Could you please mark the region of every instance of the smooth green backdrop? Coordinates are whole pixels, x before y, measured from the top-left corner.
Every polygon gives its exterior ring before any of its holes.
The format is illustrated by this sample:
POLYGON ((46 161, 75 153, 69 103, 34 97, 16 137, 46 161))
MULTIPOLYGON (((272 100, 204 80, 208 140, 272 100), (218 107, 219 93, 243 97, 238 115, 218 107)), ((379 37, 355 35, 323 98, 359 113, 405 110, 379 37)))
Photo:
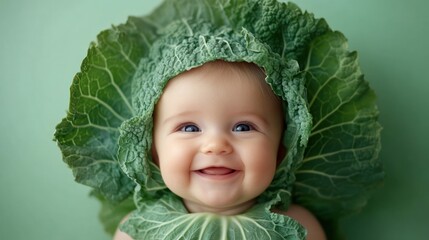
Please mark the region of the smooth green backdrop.
MULTIPOLYGON (((74 182, 71 172, 61 160, 60 152, 52 140, 55 125, 64 117, 68 106, 69 88, 72 78, 77 71, 90 43, 102 29, 125 22, 128 15, 141 15, 149 13, 161 0, 76 0, 72 1, 56 0, 0 0, 0 229, 0 239, 70 240, 83 239, 105 240, 110 239, 103 231, 97 219, 98 203, 88 196, 89 189, 74 182)), ((344 220, 343 227, 351 240, 402 240, 427 239, 429 223, 429 189, 426 185, 429 181, 429 159, 426 154, 429 132, 427 121, 429 117, 429 81, 427 72, 429 61, 428 39, 429 35, 428 2, 424 0, 399 1, 395 0, 294 0, 299 6, 314 13, 316 17, 325 17, 333 29, 342 31, 349 39, 350 49, 359 51, 361 65, 367 79, 378 94, 378 104, 381 112, 380 120, 384 128, 382 135, 383 149, 380 156, 385 164, 386 175, 385 186, 376 193, 362 213, 344 220)))

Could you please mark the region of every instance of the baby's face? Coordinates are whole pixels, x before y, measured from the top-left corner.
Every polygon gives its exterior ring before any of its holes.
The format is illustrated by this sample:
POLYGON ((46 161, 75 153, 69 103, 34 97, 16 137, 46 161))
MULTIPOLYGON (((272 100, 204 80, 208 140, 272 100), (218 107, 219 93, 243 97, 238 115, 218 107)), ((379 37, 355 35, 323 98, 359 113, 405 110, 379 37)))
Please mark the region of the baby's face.
POLYGON ((176 77, 169 82, 155 110, 154 143, 154 161, 159 165, 164 182, 170 190, 182 198, 185 205, 190 212, 213 212, 229 215, 243 212, 254 204, 255 198, 259 195, 270 185, 276 170, 282 127, 282 115, 281 104, 266 93, 261 90, 261 80, 244 78, 234 71, 218 71, 206 67, 191 70, 176 77))

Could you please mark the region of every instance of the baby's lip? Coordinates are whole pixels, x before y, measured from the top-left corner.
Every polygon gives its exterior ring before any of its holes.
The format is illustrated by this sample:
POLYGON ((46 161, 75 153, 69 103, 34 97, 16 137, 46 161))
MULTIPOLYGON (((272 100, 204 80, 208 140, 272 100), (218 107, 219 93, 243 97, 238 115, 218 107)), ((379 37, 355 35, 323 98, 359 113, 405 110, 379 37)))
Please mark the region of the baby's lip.
POLYGON ((225 167, 209 167, 205 168, 197 170, 199 172, 206 175, 226 175, 231 174, 235 172, 236 172, 236 170, 231 168, 225 167))

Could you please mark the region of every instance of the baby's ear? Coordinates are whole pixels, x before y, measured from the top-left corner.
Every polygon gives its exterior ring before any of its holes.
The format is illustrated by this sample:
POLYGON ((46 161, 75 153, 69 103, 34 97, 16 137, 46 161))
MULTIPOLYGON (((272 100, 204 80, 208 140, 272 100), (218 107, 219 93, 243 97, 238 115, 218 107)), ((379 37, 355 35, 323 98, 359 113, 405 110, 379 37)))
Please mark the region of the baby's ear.
POLYGON ((287 154, 287 150, 286 147, 281 144, 280 145, 278 149, 277 158, 277 165, 278 167, 286 155, 287 154))

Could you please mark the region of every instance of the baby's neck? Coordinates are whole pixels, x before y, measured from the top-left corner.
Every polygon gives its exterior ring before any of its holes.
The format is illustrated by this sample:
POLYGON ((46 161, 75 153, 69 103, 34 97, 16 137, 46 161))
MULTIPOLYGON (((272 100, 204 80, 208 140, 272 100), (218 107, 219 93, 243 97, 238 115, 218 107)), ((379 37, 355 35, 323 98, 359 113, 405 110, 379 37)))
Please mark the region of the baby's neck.
POLYGON ((252 207, 255 203, 255 199, 242 203, 236 205, 223 207, 209 206, 198 203, 183 199, 183 202, 188 211, 188 212, 192 213, 207 212, 213 213, 221 215, 226 215, 228 216, 233 215, 237 215, 243 213, 252 207))

